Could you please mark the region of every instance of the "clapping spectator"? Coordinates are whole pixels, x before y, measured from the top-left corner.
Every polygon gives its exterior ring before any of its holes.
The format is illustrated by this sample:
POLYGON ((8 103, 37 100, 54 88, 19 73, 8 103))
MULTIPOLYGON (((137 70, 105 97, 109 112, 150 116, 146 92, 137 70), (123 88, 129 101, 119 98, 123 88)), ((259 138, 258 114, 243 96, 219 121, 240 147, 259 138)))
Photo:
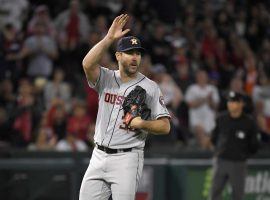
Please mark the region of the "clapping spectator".
POLYGON ((44 32, 49 36, 53 38, 54 38, 56 33, 54 25, 50 17, 50 15, 48 7, 45 5, 38 5, 34 11, 34 13, 28 24, 27 31, 29 35, 35 34, 35 24, 40 23, 42 23, 44 26, 44 32))
POLYGON ((46 32, 46 26, 44 23, 40 22, 36 22, 34 25, 34 34, 27 38, 20 53, 17 56, 17 58, 24 58, 28 57, 27 75, 30 77, 34 78, 38 76, 40 76, 48 78, 51 74, 53 70, 54 61, 57 57, 58 56, 58 52, 56 44, 53 38, 47 35, 46 32))
POLYGON ((217 88, 215 86, 208 83, 208 76, 206 71, 202 70, 198 70, 196 73, 196 81, 194 84, 190 85, 186 92, 185 99, 188 105, 189 109, 189 126, 201 148, 206 149, 210 147, 210 134, 213 129, 215 125, 214 120, 215 122, 215 116, 217 107, 219 103, 219 96, 217 88))
POLYGON ((71 99, 71 90, 70 85, 66 82, 64 81, 65 75, 64 71, 62 69, 58 68, 54 71, 53 75, 52 80, 47 82, 44 88, 44 98, 45 104, 47 109, 49 109, 54 102, 60 100, 65 102, 66 107, 69 111, 70 107, 71 99))

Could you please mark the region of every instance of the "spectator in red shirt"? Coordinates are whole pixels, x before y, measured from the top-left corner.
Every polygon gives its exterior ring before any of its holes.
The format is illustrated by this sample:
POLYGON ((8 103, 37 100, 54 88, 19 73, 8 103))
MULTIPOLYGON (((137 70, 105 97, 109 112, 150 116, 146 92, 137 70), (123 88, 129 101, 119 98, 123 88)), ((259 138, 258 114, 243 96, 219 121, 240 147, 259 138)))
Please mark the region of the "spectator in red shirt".
POLYGON ((87 136, 87 133, 89 125, 92 121, 90 117, 87 114, 86 106, 85 103, 81 102, 79 102, 75 104, 72 115, 68 118, 68 122, 67 131, 77 136, 77 138, 78 138, 86 142, 90 141, 89 140, 87 136))

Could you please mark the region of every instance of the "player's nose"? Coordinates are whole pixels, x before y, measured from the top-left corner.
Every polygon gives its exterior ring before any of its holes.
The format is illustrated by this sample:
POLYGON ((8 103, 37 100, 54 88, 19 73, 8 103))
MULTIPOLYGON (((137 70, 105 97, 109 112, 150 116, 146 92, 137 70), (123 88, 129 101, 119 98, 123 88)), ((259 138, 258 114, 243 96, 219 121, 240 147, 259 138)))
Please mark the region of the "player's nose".
POLYGON ((132 56, 132 61, 137 61, 138 60, 140 55, 135 53, 133 53, 132 56))

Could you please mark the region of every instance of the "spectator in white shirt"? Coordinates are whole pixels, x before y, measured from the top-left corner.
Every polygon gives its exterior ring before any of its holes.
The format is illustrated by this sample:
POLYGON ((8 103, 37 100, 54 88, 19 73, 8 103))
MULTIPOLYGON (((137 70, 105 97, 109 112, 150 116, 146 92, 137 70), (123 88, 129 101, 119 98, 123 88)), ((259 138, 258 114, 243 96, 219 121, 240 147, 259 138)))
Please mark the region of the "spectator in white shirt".
POLYGON ((199 69, 196 73, 196 82, 188 87, 185 95, 185 99, 188 105, 189 109, 189 126, 194 134, 201 148, 206 149, 210 147, 209 138, 210 140, 210 134, 213 129, 215 125, 215 114, 220 100, 217 88, 215 86, 208 83, 208 75, 206 71, 199 69))
POLYGON ((73 133, 69 132, 71 133, 67 133, 66 137, 58 142, 56 145, 56 150, 59 151, 70 151, 74 152, 79 151, 87 151, 88 149, 87 145, 81 140, 77 138, 77 136, 73 133))

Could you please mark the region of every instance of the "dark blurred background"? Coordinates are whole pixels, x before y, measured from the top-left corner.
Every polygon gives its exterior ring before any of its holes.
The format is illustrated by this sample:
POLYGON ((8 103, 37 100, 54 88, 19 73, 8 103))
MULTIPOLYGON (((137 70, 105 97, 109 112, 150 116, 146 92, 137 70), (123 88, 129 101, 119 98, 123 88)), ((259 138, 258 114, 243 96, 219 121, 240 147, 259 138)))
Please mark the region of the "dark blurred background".
MULTIPOLYGON (((214 124, 214 116, 226 109, 226 94, 231 90, 243 93, 246 102, 245 111, 252 115, 257 122, 260 131, 261 145, 260 152, 254 157, 265 160, 269 168, 270 145, 270 1, 220 0, 201 1, 191 0, 136 0, 75 0, 71 1, 63 0, 54 1, 50 0, 0 0, 0 157, 0 197, 4 199, 75 199, 82 176, 93 148, 93 137, 98 104, 98 96, 95 91, 88 87, 81 64, 83 58, 90 48, 104 37, 114 17, 121 13, 127 13, 130 17, 127 27, 131 29, 131 34, 141 39, 144 46, 147 50, 142 60, 141 72, 158 83, 164 95, 165 102, 171 114, 171 134, 167 136, 149 136, 145 146, 146 158, 156 158, 159 164, 153 165, 152 161, 146 162, 146 166, 152 166, 154 173, 158 173, 159 165, 170 165, 173 158, 181 163, 181 159, 206 159, 207 164, 213 155, 208 143, 214 124), (191 106, 191 102, 204 97, 205 104, 196 110, 191 106), (211 89, 193 93, 195 87, 201 84, 211 89), (214 103, 214 109, 208 106, 209 102, 214 103), (44 187, 40 186, 38 182, 44 182, 44 187), (46 170, 48 174, 40 175, 46 170), (65 191, 67 189, 70 193, 56 191, 65 191)), ((118 69, 114 56, 114 47, 102 58, 101 65, 113 69, 118 69)), ((169 184, 164 190, 164 198, 160 194, 160 199, 192 199, 183 190, 181 196, 175 197, 175 192, 169 184)), ((162 186, 155 183, 152 192, 162 186)), ((179 183, 179 188, 184 188, 186 183, 179 183)), ((157 199, 152 193, 148 198, 157 199)), ((142 194, 139 198, 144 199, 142 194)))

